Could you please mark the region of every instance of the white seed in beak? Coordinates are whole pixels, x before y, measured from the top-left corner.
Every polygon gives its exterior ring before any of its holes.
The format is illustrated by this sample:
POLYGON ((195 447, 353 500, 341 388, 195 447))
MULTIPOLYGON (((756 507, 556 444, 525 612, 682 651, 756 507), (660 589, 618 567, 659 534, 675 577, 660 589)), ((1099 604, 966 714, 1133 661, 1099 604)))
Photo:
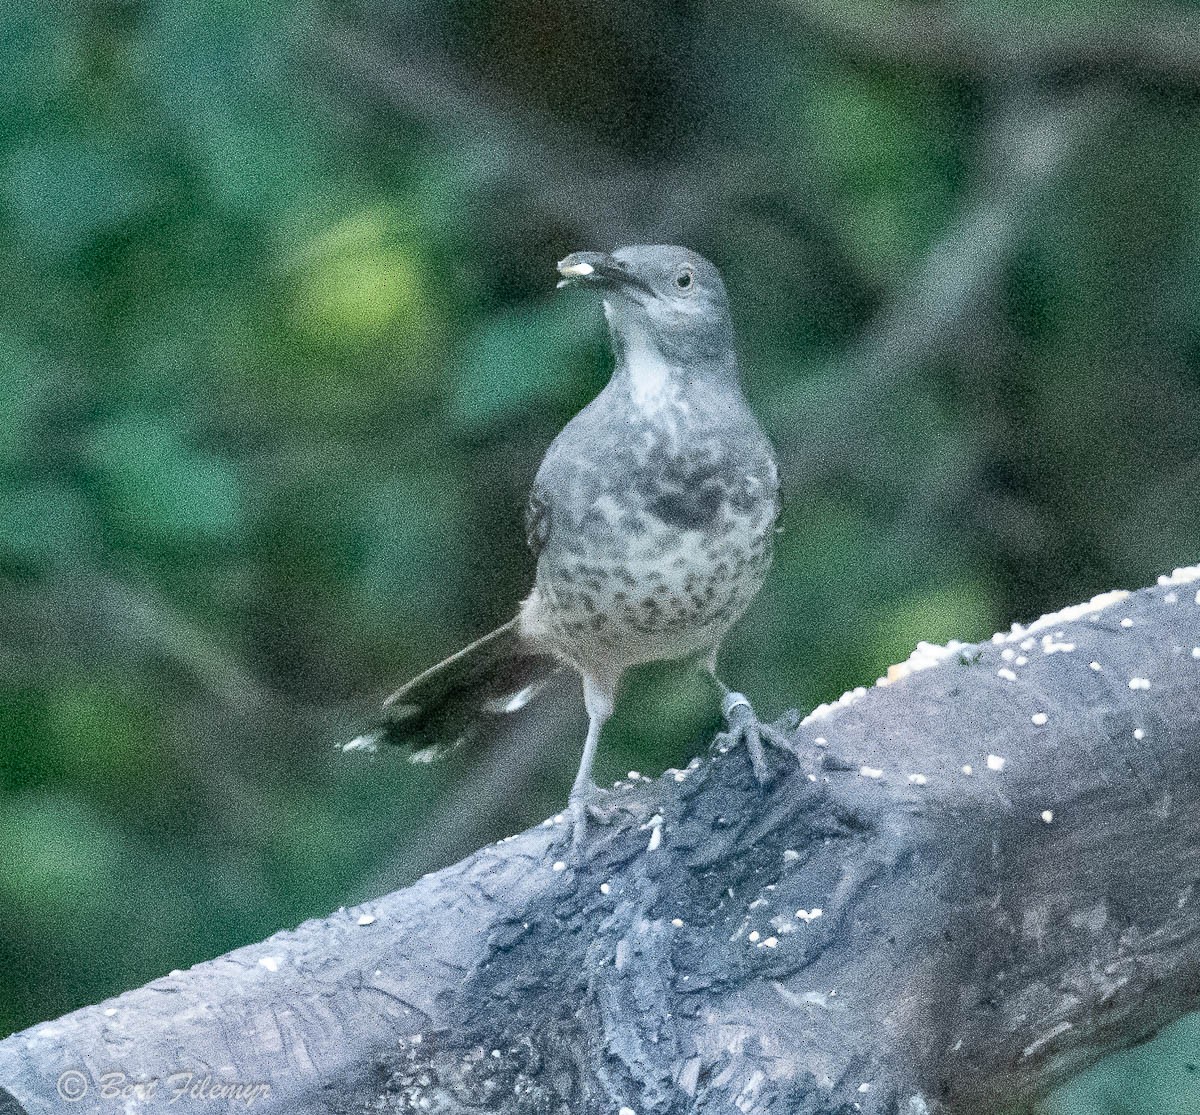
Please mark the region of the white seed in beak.
POLYGON ((561 275, 565 277, 585 277, 591 275, 595 269, 591 264, 584 262, 579 262, 567 265, 559 264, 558 269, 561 275))

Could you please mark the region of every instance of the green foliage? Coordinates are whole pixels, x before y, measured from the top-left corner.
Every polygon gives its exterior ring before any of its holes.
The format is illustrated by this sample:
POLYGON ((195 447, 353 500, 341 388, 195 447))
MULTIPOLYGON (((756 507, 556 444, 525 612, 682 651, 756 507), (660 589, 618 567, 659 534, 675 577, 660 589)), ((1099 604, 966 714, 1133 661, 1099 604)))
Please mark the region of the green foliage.
POLYGON ((571 383, 562 373, 562 368, 578 366, 589 337, 596 337, 594 307, 566 297, 553 305, 539 305, 530 310, 512 312, 487 321, 476 335, 466 340, 460 365, 454 377, 454 392, 449 418, 464 432, 477 435, 520 421, 519 416, 548 405, 566 409, 579 390, 579 382, 571 383))
POLYGON ((876 280, 884 281, 911 266, 950 216, 956 168, 953 148, 945 143, 947 126, 953 126, 952 105, 941 90, 838 69, 818 74, 808 88, 806 122, 812 135, 812 156, 819 161, 836 195, 835 218, 842 224, 847 247, 855 262, 876 280))
POLYGON ((171 423, 143 413, 127 412, 95 426, 83 457, 95 470, 94 482, 107 505, 114 529, 129 539, 132 545, 150 545, 160 540, 169 540, 185 546, 236 533, 242 521, 240 481, 228 460, 196 451, 171 423))
MULTIPOLYGON (((469 754, 430 770, 334 754, 389 687, 509 617, 533 573, 522 532, 523 501, 541 454, 559 428, 603 384, 608 359, 600 316, 586 299, 553 291, 557 257, 632 236, 690 241, 725 267, 747 359, 747 389, 781 451, 788 508, 769 587, 724 648, 723 673, 771 714, 871 682, 921 640, 983 639, 993 628, 1196 559, 1200 446, 1200 242, 1194 92, 1131 75, 1123 88, 1097 78, 1061 171, 1025 197, 1026 160, 1056 143, 1061 119, 1030 138, 1003 133, 1006 97, 1039 112, 1039 91, 937 56, 900 63, 835 30, 905 15, 896 5, 812 8, 823 35, 780 6, 676 13, 649 37, 640 23, 598 49, 591 17, 564 21, 551 44, 509 3, 457 7, 151 0, 71 5, 35 0, 0 11, 0 775, 0 1031, 22 1027, 392 885, 531 822, 565 798, 577 753, 574 739, 547 742, 535 772, 490 799, 469 754), (871 325, 904 305, 932 254, 949 295, 973 281, 963 318, 935 326, 942 300, 872 340, 871 325), (968 272, 1011 227, 1007 245, 973 280, 968 272)), ((608 776, 684 764, 715 728, 716 708, 702 682, 672 665, 632 678, 600 758, 608 776)), ((1180 1029, 1135 1090, 1092 1075, 1051 1104, 1052 1111, 1172 1111, 1180 1029)), ((1016 16, 1055 36, 1086 20, 1077 7, 988 0, 938 9, 984 50, 1016 16)), ((1114 27, 1139 9, 1109 4, 1114 27)))

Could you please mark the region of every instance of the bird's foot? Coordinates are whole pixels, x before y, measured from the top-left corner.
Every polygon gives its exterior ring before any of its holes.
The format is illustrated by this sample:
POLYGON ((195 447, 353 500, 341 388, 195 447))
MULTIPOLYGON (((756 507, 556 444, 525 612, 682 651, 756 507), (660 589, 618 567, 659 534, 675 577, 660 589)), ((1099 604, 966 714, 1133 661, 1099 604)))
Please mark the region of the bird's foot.
POLYGON ((606 792, 590 781, 586 785, 573 787, 568 804, 568 816, 571 827, 571 853, 579 853, 585 844, 589 819, 607 825, 613 818, 616 811, 611 805, 605 802, 606 792))
POLYGON ((764 753, 764 744, 770 744, 799 759, 804 759, 803 753, 788 736, 771 726, 759 720, 748 698, 743 693, 729 692, 724 695, 722 703, 722 713, 727 725, 727 730, 723 735, 735 744, 742 743, 746 746, 755 777, 760 784, 766 783, 770 777, 764 753))
POLYGON ((619 798, 611 792, 591 784, 572 791, 569 801, 567 814, 571 828, 571 849, 575 853, 585 845, 589 821, 602 825, 611 824, 624 814, 640 821, 645 820, 649 813, 645 803, 623 796, 619 798))

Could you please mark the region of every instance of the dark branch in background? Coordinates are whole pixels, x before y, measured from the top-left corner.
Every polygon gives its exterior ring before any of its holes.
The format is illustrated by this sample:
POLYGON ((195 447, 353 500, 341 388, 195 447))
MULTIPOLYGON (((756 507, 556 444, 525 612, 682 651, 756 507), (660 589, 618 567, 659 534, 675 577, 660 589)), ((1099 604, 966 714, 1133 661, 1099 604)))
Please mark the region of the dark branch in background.
POLYGON ((782 229, 800 251, 820 262, 851 302, 873 300, 874 292, 843 249, 835 216, 815 200, 813 192, 788 179, 762 143, 730 147, 730 137, 699 130, 673 153, 628 152, 548 110, 540 110, 443 48, 426 42, 418 19, 406 39, 390 11, 384 23, 368 18, 363 27, 335 24, 320 38, 329 53, 321 68, 331 70, 331 95, 343 101, 350 90, 358 107, 365 99, 401 121, 415 122, 428 129, 443 145, 475 150, 474 203, 487 197, 489 209, 504 209, 525 235, 514 241, 514 252, 528 255, 531 246, 568 237, 572 247, 680 239, 705 248, 704 240, 738 214, 759 213, 782 229))
POLYGON ((795 0, 780 5, 817 44, 837 58, 854 63, 908 68, 986 79, 1000 73, 1017 71, 1038 79, 1129 77, 1144 81, 1163 81, 1195 87, 1200 83, 1200 18, 1179 8, 1139 11, 1134 17, 1094 17, 1087 21, 1049 22, 1014 19, 969 21, 951 10, 923 4, 904 4, 856 9, 852 6, 795 0))
POLYGON ((619 792, 623 820, 599 831, 581 864, 564 864, 564 826, 550 824, 497 844, 406 889, 0 1041, 0 1079, 15 1111, 60 1112, 56 1083, 68 1069, 82 1074, 89 1096, 73 1110, 108 1110, 96 1091, 105 1072, 161 1082, 162 1106, 183 1072, 221 1084, 270 1085, 254 1109, 283 1112, 403 1111, 529 1113, 811 1112, 985 1113, 1031 1102, 1108 1052, 1142 1040, 1198 1004, 1200 984, 1200 597, 1195 570, 1131 596, 1114 594, 983 646, 915 655, 905 677, 814 716, 792 733, 805 761, 777 757, 772 784, 760 791, 740 750, 619 792))
POLYGON ((818 386, 813 404, 829 411, 813 422, 814 428, 836 435, 790 440, 781 448, 781 471, 786 475, 813 476, 816 469, 847 466, 862 455, 862 441, 890 413, 884 402, 900 393, 933 360, 954 348, 974 321, 987 312, 1011 264, 1037 223, 1038 213, 1053 200, 1055 188, 1083 148, 1112 117, 1121 97, 1100 97, 1090 90, 1070 95, 1041 96, 1023 87, 1001 95, 974 184, 957 215, 848 351, 840 355, 827 379, 826 398, 818 386))
POLYGON ((474 146, 485 140, 492 164, 480 170, 480 187, 512 188, 527 206, 532 206, 543 228, 568 230, 602 244, 645 239, 646 230, 660 224, 665 214, 704 208, 704 182, 681 165, 645 164, 597 142, 584 131, 546 113, 534 110, 447 54, 400 55, 379 46, 379 35, 338 27, 331 32, 329 50, 345 81, 387 104, 389 110, 427 126, 444 141, 453 135, 474 146))

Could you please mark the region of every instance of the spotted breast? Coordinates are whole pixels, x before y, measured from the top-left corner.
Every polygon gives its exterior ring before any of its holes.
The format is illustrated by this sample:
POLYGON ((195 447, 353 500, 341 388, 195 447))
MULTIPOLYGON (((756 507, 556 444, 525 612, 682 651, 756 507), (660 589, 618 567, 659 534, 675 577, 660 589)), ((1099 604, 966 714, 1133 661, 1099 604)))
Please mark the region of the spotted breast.
POLYGON ((772 544, 779 507, 777 470, 769 443, 747 407, 729 408, 726 385, 719 391, 677 380, 668 397, 656 397, 614 381, 568 425, 549 451, 534 483, 527 516, 528 539, 538 559, 536 587, 521 611, 522 633, 579 667, 610 676, 640 662, 687 656, 714 647, 742 614, 761 587, 772 558, 772 544))

